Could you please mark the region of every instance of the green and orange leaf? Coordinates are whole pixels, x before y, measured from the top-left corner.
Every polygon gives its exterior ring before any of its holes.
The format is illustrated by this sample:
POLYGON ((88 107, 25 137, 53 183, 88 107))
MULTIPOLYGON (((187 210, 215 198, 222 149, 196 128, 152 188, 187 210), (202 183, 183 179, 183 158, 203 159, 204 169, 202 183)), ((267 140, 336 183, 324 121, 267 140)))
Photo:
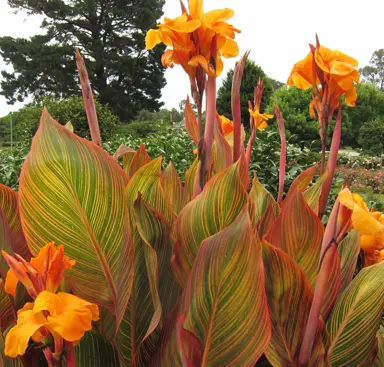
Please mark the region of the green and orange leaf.
POLYGON ((127 183, 127 176, 114 159, 96 145, 77 136, 56 122, 45 109, 42 115, 39 128, 33 140, 31 150, 23 166, 20 181, 20 214, 25 236, 34 254, 47 243, 53 241, 57 244, 63 244, 67 256, 76 260, 76 266, 66 273, 66 278, 75 294, 109 309, 116 314, 119 308, 126 309, 129 287, 125 287, 125 294, 118 294, 118 282, 123 277, 128 277, 133 268, 120 262, 123 247, 128 247, 128 255, 132 256, 129 239, 128 212, 124 197, 124 189, 127 183))
POLYGON ((176 222, 177 242, 174 247, 174 258, 172 263, 175 275, 180 285, 184 286, 190 272, 197 253, 203 240, 222 230, 231 224, 248 201, 248 196, 244 188, 240 175, 241 165, 239 161, 213 177, 205 186, 203 192, 186 206, 181 212, 176 222))
POLYGON ((134 174, 142 167, 151 161, 151 159, 146 150, 144 145, 142 143, 139 148, 133 156, 129 166, 128 175, 129 178, 133 177, 134 174))
POLYGON ((276 220, 279 214, 280 210, 279 206, 273 197, 261 184, 255 174, 252 184, 252 188, 249 194, 250 200, 254 205, 255 211, 254 209, 255 228, 258 233, 260 238, 267 234, 272 225, 276 220))
POLYGON ((190 102, 189 98, 188 96, 186 101, 185 108, 185 124, 188 134, 193 141, 197 144, 198 144, 199 140, 199 128, 198 123, 190 102))
POLYGON ((316 277, 319 263, 322 240, 324 231, 324 227, 318 217, 308 205, 304 199, 303 195, 299 190, 295 190, 285 200, 278 218, 272 226, 267 236, 267 240, 272 244, 284 251, 296 261, 306 274, 312 287, 316 277))
POLYGON ((128 174, 129 174, 130 165, 134 156, 136 152, 135 150, 128 147, 123 144, 122 144, 114 154, 112 157, 118 161, 119 158, 122 157, 122 162, 124 171, 128 174))
POLYGON ((4 185, 0 185, 0 208, 2 208, 4 214, 4 218, 6 221, 10 231, 10 238, 13 251, 23 257, 24 259, 29 260, 31 256, 31 254, 26 242, 26 241, 21 225, 19 210, 18 205, 18 193, 14 191, 10 188, 4 185))
MULTIPOLYGON (((207 239, 201 244, 182 296, 181 311, 186 316, 183 328, 193 334, 198 340, 202 349, 201 367, 212 366, 253 366, 269 345, 271 334, 271 329, 264 286, 264 270, 261 255, 261 246, 255 240, 246 204, 236 219, 227 227, 220 232, 207 239)), ((190 348, 189 355, 199 355, 199 350, 192 350, 198 347, 195 342, 190 348)))
POLYGON ((304 197, 308 204, 316 214, 317 215, 318 215, 319 207, 319 202, 323 184, 327 177, 328 172, 326 170, 311 187, 307 188, 304 192, 304 197))
POLYGON ((328 351, 332 366, 346 366, 350 367, 359 366, 373 366, 377 353, 377 341, 376 334, 379 328, 384 310, 384 288, 381 281, 384 277, 384 264, 376 264, 363 269, 352 281, 340 296, 337 301, 327 323, 327 329, 329 333, 331 341, 328 351))

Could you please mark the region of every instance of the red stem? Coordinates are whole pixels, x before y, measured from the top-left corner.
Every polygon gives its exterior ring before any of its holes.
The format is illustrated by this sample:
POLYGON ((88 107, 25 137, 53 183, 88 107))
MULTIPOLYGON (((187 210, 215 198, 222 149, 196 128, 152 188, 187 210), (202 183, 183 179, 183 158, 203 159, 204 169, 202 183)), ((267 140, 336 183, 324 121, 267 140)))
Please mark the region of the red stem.
POLYGON ((76 361, 75 352, 73 345, 71 342, 65 341, 66 357, 67 367, 77 367, 76 361))
POLYGON ((91 135, 92 141, 95 145, 101 146, 101 141, 99 125, 92 90, 89 79, 85 64, 84 59, 80 54, 79 50, 76 48, 76 62, 79 74, 82 92, 83 100, 91 135))
POLYGON ((333 181, 336 169, 339 149, 340 145, 341 137, 341 121, 342 117, 341 110, 341 106, 340 106, 337 114, 335 128, 333 135, 332 140, 329 157, 327 165, 327 176, 323 184, 319 204, 319 219, 325 214, 329 196, 333 181))
POLYGON ((286 145, 285 122, 278 106, 276 104, 274 107, 274 111, 277 118, 279 131, 281 142, 280 167, 279 165, 279 185, 277 203, 280 204, 282 203, 284 188, 285 181, 286 159, 286 152, 287 148, 286 145))
POLYGON ((316 280, 314 295, 301 347, 299 357, 299 362, 300 366, 305 366, 309 363, 315 338, 319 324, 320 314, 323 304, 329 278, 334 260, 337 253, 337 244, 335 239, 337 227, 337 221, 340 208, 340 204, 337 199, 333 208, 323 237, 319 268, 316 280))

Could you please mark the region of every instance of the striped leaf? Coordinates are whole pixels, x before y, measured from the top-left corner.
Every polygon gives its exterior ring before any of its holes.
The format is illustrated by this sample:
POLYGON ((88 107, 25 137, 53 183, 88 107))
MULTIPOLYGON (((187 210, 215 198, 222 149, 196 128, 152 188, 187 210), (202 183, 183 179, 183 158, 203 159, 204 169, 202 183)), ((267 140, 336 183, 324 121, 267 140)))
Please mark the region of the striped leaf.
POLYGON ((174 210, 175 214, 179 214, 179 213, 188 201, 188 195, 187 188, 183 186, 174 165, 170 162, 164 171, 161 176, 161 183, 166 195, 174 210))
POLYGON ((219 132, 217 119, 216 118, 214 133, 214 143, 212 147, 212 153, 214 168, 215 173, 219 173, 225 169, 231 164, 232 164, 233 158, 232 148, 231 147, 221 132, 219 132))
POLYGON ((375 362, 374 367, 380 367, 384 366, 384 334, 380 332, 377 333, 378 352, 375 362))
POLYGON ((349 284, 351 282, 356 269, 357 262, 360 251, 360 237, 358 231, 352 230, 341 242, 338 247, 338 251, 340 259, 341 271, 341 281, 340 292, 342 292, 349 284))
POLYGON ((304 191, 304 197, 309 206, 311 207, 314 212, 318 215, 319 206, 319 202, 322 188, 324 182, 327 177, 327 172, 326 170, 320 178, 310 187, 304 191))
POLYGON ((321 311, 322 317, 324 321, 327 321, 329 314, 333 307, 336 301, 338 295, 340 291, 341 281, 341 269, 340 258, 338 252, 336 251, 335 255, 332 262, 329 273, 329 276, 326 289, 321 311))
POLYGON ((135 154, 133 156, 129 166, 128 174, 129 178, 133 177, 134 174, 142 167, 151 161, 150 157, 146 151, 145 147, 142 143, 139 148, 135 154))
POLYGON ((191 106, 190 101, 188 95, 187 98, 185 106, 185 124, 188 134, 193 141, 197 144, 198 144, 199 138, 199 126, 194 112, 191 106))
MULTIPOLYGON (((271 329, 264 286, 264 272, 261 254, 261 247, 255 240, 248 212, 247 204, 235 220, 228 227, 204 241, 199 250, 183 293, 181 310, 186 316, 183 328, 193 334, 199 340, 202 350, 201 367, 212 366, 253 366, 267 348, 271 337, 271 329)), ((188 354, 193 357, 199 354, 194 341, 189 347, 188 354)))
POLYGON ((104 337, 108 340, 112 342, 114 342, 115 334, 116 334, 117 326, 116 322, 117 322, 115 315, 114 315, 108 310, 104 308, 99 308, 100 314, 100 319, 96 324, 96 330, 104 337))
POLYGON ((16 313, 14 308, 13 301, 9 294, 6 293, 4 287, 4 282, 1 278, 0 281, 0 333, 5 331, 10 325, 16 321, 16 313))
POLYGON ((381 283, 384 277, 384 264, 377 264, 363 269, 352 281, 338 299, 327 323, 327 329, 330 335, 331 341, 328 352, 332 366, 346 366, 350 367, 359 366, 373 366, 377 353, 377 343, 376 334, 381 323, 381 318, 384 311, 384 288, 381 283))
MULTIPOLYGON (((143 366, 147 365, 154 350, 158 335, 155 331, 160 321, 162 309, 158 292, 158 264, 157 255, 152 245, 156 243, 160 238, 149 236, 154 243, 149 243, 146 236, 145 238, 141 237, 140 230, 134 229, 134 278, 132 291, 128 306, 121 322, 118 326, 116 337, 116 342, 119 355, 120 361, 123 366, 143 366)), ((145 206, 140 196, 134 204, 135 212, 139 211, 139 214, 147 217, 154 214, 148 212, 149 208, 145 206)), ((150 219, 144 218, 143 221, 146 222, 150 219)))
POLYGON ((279 205, 276 202, 273 197, 260 183, 256 175, 255 174, 252 184, 252 188, 249 194, 251 201, 254 205, 255 211, 254 210, 255 223, 256 229, 258 233, 260 238, 267 234, 272 225, 276 220, 278 216, 280 209, 279 205))
POLYGON ((181 212, 176 223, 176 230, 178 240, 174 247, 174 257, 172 265, 179 284, 183 286, 185 284, 202 241, 212 235, 220 231, 230 225, 247 202, 248 197, 240 178, 240 171, 241 167, 239 162, 232 165, 212 178, 205 186, 203 192, 186 206, 181 212))
POLYGON ((135 150, 128 147, 123 144, 122 144, 115 153, 114 152, 113 158, 118 161, 119 158, 122 157, 122 163, 124 171, 129 175, 129 171, 130 165, 134 156, 136 152, 135 150))
POLYGON ((74 128, 72 123, 70 122, 72 121, 69 121, 63 126, 73 133, 74 132, 74 128))
POLYGON ((77 367, 119 367, 119 362, 117 353, 110 342, 100 334, 94 331, 90 331, 85 333, 79 344, 75 348, 75 354, 77 367))
POLYGON ((271 243, 284 251, 296 261, 305 272, 312 286, 313 286, 317 273, 320 255, 321 246, 324 230, 322 223, 306 202, 302 194, 299 190, 295 190, 285 200, 281 211, 277 219, 270 229, 267 239, 271 243))
POLYGON ((193 196, 194 185, 195 179, 199 164, 199 161, 197 157, 196 157, 192 164, 186 172, 185 175, 185 184, 187 188, 189 196, 189 198, 192 198, 193 196))
MULTIPOLYGON (((315 164, 315 165, 307 169, 303 172, 301 173, 295 178, 290 187, 286 197, 285 200, 287 200, 291 194, 292 194, 296 191, 304 192, 308 187, 311 183, 316 172, 317 168, 317 164, 315 164)), ((283 204, 284 206, 284 201, 283 204)))
POLYGON ((31 256, 30 251, 28 248, 21 225, 21 224, 18 206, 18 194, 10 188, 6 186, 0 184, 0 208, 2 208, 4 215, 4 219, 5 219, 10 230, 10 238, 13 251, 23 257, 24 259, 29 260, 31 256))
POLYGON ((140 168, 133 176, 130 180, 125 190, 126 196, 126 200, 129 210, 131 229, 133 230, 135 224, 134 211, 133 212, 134 204, 139 195, 142 195, 142 199, 149 205, 157 210, 166 218, 169 225, 173 224, 174 216, 174 212, 169 200, 168 199, 161 184, 161 168, 162 158, 158 157, 140 168))
MULTIPOLYGON (((266 279, 265 280, 265 285, 272 327, 272 337, 266 355, 270 363, 274 366, 292 366, 296 365, 313 297, 313 291, 306 275, 302 269, 283 251, 263 241, 263 259, 266 279)), ((321 339, 316 341, 322 343, 321 339)))
POLYGON ((76 266, 66 272, 67 279, 74 293, 90 301, 110 309, 116 314, 121 309, 125 310, 129 295, 129 286, 118 290, 118 285, 121 279, 128 279, 132 268, 129 264, 132 256, 127 221, 127 209, 124 198, 124 189, 128 179, 115 160, 96 145, 75 135, 55 121, 45 109, 42 115, 39 128, 33 140, 31 150, 23 166, 20 181, 20 212, 25 236, 34 254, 48 242, 52 241, 65 246, 66 255, 76 260, 76 266), (127 257, 123 253, 122 249, 127 249, 127 257))
POLYGON ((174 307, 179 297, 179 287, 174 277, 170 264, 172 253, 171 230, 165 218, 155 209, 151 207, 140 198, 135 202, 134 206, 137 229, 142 239, 154 249, 157 253, 158 271, 158 291, 160 298, 164 316, 174 307))

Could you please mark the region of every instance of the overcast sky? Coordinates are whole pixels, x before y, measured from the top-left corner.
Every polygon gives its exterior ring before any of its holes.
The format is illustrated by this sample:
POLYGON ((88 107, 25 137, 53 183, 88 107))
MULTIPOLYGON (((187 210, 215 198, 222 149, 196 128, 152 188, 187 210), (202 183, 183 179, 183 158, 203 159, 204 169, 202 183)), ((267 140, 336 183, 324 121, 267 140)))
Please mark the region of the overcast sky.
MULTIPOLYGON (((320 1, 306 0, 204 0, 204 11, 229 7, 235 11, 235 16, 230 22, 243 32, 235 38, 239 45, 241 54, 250 48, 251 52, 250 57, 263 68, 267 75, 282 82, 286 81, 293 64, 304 57, 309 50, 308 43, 313 42, 317 31, 321 43, 330 48, 336 48, 359 60, 359 66, 364 66, 369 62, 372 52, 380 48, 384 48, 384 31, 383 24, 384 0, 324 0, 320 1)), ((27 37, 40 32, 40 25, 41 19, 37 17, 28 17, 22 13, 15 15, 8 6, 6 0, 0 0, 0 36, 27 37)), ((188 79, 180 67, 176 66, 166 71, 167 84, 163 90, 163 100, 167 108, 177 107, 179 103, 189 92, 188 79)), ((167 0, 164 9, 166 17, 174 17, 180 15, 180 9, 179 0, 167 0)), ((17 109, 21 104, 11 106, 7 105, 4 97, 0 97, 0 117, 17 109)), ((222 77, 235 63, 236 59, 224 59, 225 68, 222 77)), ((4 69, 4 64, 0 59, 0 70, 4 69)))

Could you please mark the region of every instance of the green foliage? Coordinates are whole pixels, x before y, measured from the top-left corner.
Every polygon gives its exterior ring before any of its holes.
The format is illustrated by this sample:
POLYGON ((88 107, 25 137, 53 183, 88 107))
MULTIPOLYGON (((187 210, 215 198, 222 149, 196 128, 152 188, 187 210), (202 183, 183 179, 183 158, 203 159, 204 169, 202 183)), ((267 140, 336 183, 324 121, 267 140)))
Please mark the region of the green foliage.
MULTIPOLYGON (((262 112, 268 104, 270 98, 275 90, 283 84, 268 77, 262 69, 252 60, 246 60, 244 71, 240 93, 242 110, 241 108, 242 121, 245 127, 249 126, 250 115, 248 109, 248 100, 253 101, 254 95, 254 89, 259 79, 264 79, 264 92, 261 107, 262 112)), ((219 113, 229 118, 232 116, 231 109, 231 92, 234 69, 228 70, 228 72, 221 86, 218 91, 217 100, 217 109, 219 113)))
POLYGON ((14 72, 2 71, 1 94, 7 98, 8 102, 22 101, 31 94, 38 100, 46 96, 65 98, 79 93, 74 51, 76 47, 85 55, 87 68, 92 86, 97 93, 102 104, 109 104, 122 121, 131 121, 142 108, 152 111, 158 110, 162 104, 159 100, 161 96, 161 89, 165 85, 164 70, 159 59, 164 47, 159 47, 152 51, 144 51, 146 30, 155 26, 157 20, 162 14, 164 0, 143 0, 127 2, 126 0, 78 0, 60 1, 8 0, 8 4, 17 10, 25 11, 31 15, 39 15, 43 17, 42 27, 44 34, 33 36, 29 39, 6 37, 0 37, 0 54, 6 63, 12 65, 14 72))
MULTIPOLYGON (((43 106, 47 107, 52 116, 59 122, 64 125, 69 121, 73 124, 75 133, 80 136, 85 138, 89 138, 89 129, 86 115, 81 97, 72 97, 62 100, 50 98, 46 98, 40 103, 23 107, 18 111, 13 113, 12 116, 14 127, 13 140, 20 142, 30 142, 38 127, 43 106)), ((118 118, 113 113, 109 107, 102 105, 96 99, 95 103, 98 116, 101 135, 103 139, 107 139, 113 134, 115 129, 119 122, 118 118)), ((0 118, 0 124, 8 128, 10 115, 0 118)), ((9 131, 7 129, 7 134, 4 138, 5 141, 10 142, 9 131)))
POLYGON ((384 154, 384 116, 383 116, 367 123, 361 127, 359 135, 359 143, 362 148, 364 152, 374 155, 380 155, 380 156, 384 154))
MULTIPOLYGON (((159 110, 161 111, 156 112, 152 112, 145 110, 141 110, 138 114, 135 119, 137 121, 147 121, 156 122, 169 123, 171 124, 175 122, 179 122, 183 119, 184 115, 184 113, 179 111, 174 108, 172 110, 164 109, 159 110)), ((184 109, 181 110, 184 111, 184 109)))
POLYGON ((366 66, 359 70, 364 80, 374 85, 380 90, 384 90, 384 49, 379 49, 374 52, 371 57, 369 65, 366 66))
POLYGON ((383 116, 384 118, 384 91, 379 91, 372 85, 364 83, 357 84, 357 93, 358 97, 355 107, 343 107, 346 112, 348 121, 351 129, 350 135, 350 139, 345 140, 346 144, 354 147, 358 145, 359 131, 362 126, 368 122, 373 120, 378 117, 383 116))
POLYGON ((291 143, 297 143, 299 144, 303 142, 308 145, 314 140, 318 141, 319 133, 318 122, 310 117, 309 112, 309 106, 311 99, 311 91, 309 90, 304 91, 294 87, 289 88, 281 87, 273 94, 269 102, 267 109, 269 112, 273 112, 273 108, 276 103, 279 107, 285 120, 285 125, 287 132, 287 137, 291 143))

